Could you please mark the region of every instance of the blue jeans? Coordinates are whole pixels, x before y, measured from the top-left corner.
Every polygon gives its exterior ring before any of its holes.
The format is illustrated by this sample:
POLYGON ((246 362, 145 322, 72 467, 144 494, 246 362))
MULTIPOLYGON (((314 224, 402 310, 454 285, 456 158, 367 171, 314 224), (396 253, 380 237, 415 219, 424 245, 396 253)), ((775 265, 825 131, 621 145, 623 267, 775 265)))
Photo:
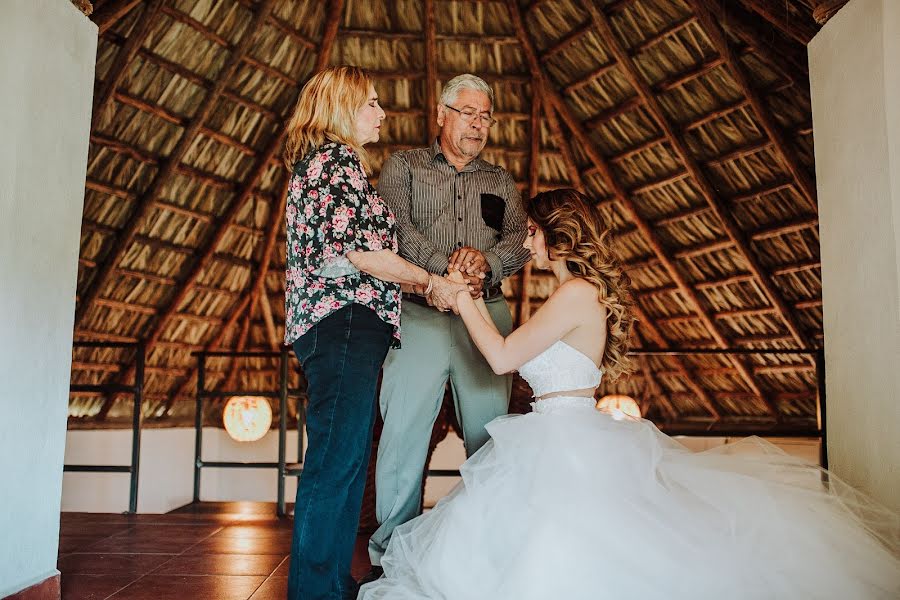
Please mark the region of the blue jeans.
POLYGON ((297 490, 288 584, 288 600, 342 600, 356 597, 358 587, 350 574, 350 570, 371 448, 376 405, 375 397, 378 376, 391 342, 392 328, 367 307, 353 304, 342 308, 323 319, 293 344, 308 384, 307 432, 308 446, 297 490))

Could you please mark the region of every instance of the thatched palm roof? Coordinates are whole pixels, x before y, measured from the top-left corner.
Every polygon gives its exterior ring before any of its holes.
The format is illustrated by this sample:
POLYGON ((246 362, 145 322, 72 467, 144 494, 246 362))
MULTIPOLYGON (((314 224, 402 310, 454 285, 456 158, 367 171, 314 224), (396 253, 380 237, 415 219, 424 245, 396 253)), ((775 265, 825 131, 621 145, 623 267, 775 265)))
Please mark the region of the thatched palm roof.
MULTIPOLYGON (((195 350, 278 350, 282 338, 285 168, 278 162, 286 122, 304 80, 326 64, 349 63, 372 69, 388 118, 379 143, 370 147, 376 173, 391 151, 424 145, 435 132, 434 107, 441 82, 463 71, 481 75, 495 87, 497 119, 484 157, 507 167, 526 194, 561 186, 578 186, 592 196, 616 232, 619 249, 634 282, 639 321, 634 345, 658 348, 814 348, 822 346, 822 316, 812 131, 805 44, 840 3, 833 0, 617 0, 606 2, 583 0, 296 0, 96 0, 92 17, 101 27, 82 234, 75 335, 77 340, 146 341, 145 409, 148 424, 172 425, 191 419, 196 378, 195 350)), ((789 355, 734 357, 641 357, 639 373, 602 390, 633 394, 651 419, 674 426, 816 427, 816 382, 812 359, 789 355)), ((278 390, 274 359, 209 359, 206 386, 228 389, 278 390)), ((75 349, 73 384, 130 382, 136 367, 131 350, 75 349)), ((96 392, 71 394, 71 426, 115 425, 128 417, 128 398, 96 392)), ((505 283, 507 296, 522 319, 553 291, 549 275, 529 271, 505 283)), ((520 381, 514 404, 520 407, 529 395, 520 381)))

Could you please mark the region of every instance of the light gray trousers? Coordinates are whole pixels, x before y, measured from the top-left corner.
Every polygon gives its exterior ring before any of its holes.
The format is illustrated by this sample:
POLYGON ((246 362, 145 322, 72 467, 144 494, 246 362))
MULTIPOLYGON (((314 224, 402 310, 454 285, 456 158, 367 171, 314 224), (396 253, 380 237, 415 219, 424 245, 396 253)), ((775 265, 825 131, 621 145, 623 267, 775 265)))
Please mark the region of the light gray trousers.
MULTIPOLYGON (((376 516, 379 526, 369 541, 369 555, 373 565, 379 565, 395 527, 410 520, 419 514, 426 457, 434 423, 439 412, 448 378, 451 383, 457 418, 463 430, 466 453, 469 457, 490 439, 484 426, 496 417, 507 414, 512 382, 511 375, 496 375, 473 343, 461 319, 452 313, 445 313, 406 301, 401 309, 402 348, 390 351, 385 362, 379 403, 384 424, 378 448, 376 468, 376 516)), ((501 297, 486 304, 499 332, 506 336, 512 331, 512 318, 506 301, 501 297)))

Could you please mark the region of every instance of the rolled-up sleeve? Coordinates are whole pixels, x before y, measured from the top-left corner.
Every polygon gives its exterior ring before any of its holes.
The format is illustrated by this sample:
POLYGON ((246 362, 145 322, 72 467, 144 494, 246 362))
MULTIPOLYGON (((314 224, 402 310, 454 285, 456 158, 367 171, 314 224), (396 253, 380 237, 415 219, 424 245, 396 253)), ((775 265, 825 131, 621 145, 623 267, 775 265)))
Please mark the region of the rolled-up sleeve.
POLYGON ((527 219, 522 202, 521 196, 512 177, 506 170, 501 171, 506 179, 506 201, 500 239, 494 246, 484 252, 486 260, 491 268, 491 285, 497 285, 503 279, 519 271, 527 262, 530 256, 529 252, 523 248, 523 243, 527 234, 527 219))

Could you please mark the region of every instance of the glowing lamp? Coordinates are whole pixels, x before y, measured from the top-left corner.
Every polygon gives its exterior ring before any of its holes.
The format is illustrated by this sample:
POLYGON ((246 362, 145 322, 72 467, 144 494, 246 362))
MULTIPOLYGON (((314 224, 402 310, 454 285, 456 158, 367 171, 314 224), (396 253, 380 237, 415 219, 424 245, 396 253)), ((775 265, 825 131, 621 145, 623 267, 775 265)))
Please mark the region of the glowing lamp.
POLYGON ((597 401, 596 408, 599 410, 609 412, 614 419, 621 420, 628 418, 640 419, 642 415, 639 407, 636 401, 631 397, 624 395, 606 395, 597 401))
POLYGON ((261 397, 247 396, 231 397, 224 408, 223 419, 225 428, 230 437, 239 442, 248 442, 255 441, 263 437, 270 427, 272 422, 272 411, 267 399, 261 397))

